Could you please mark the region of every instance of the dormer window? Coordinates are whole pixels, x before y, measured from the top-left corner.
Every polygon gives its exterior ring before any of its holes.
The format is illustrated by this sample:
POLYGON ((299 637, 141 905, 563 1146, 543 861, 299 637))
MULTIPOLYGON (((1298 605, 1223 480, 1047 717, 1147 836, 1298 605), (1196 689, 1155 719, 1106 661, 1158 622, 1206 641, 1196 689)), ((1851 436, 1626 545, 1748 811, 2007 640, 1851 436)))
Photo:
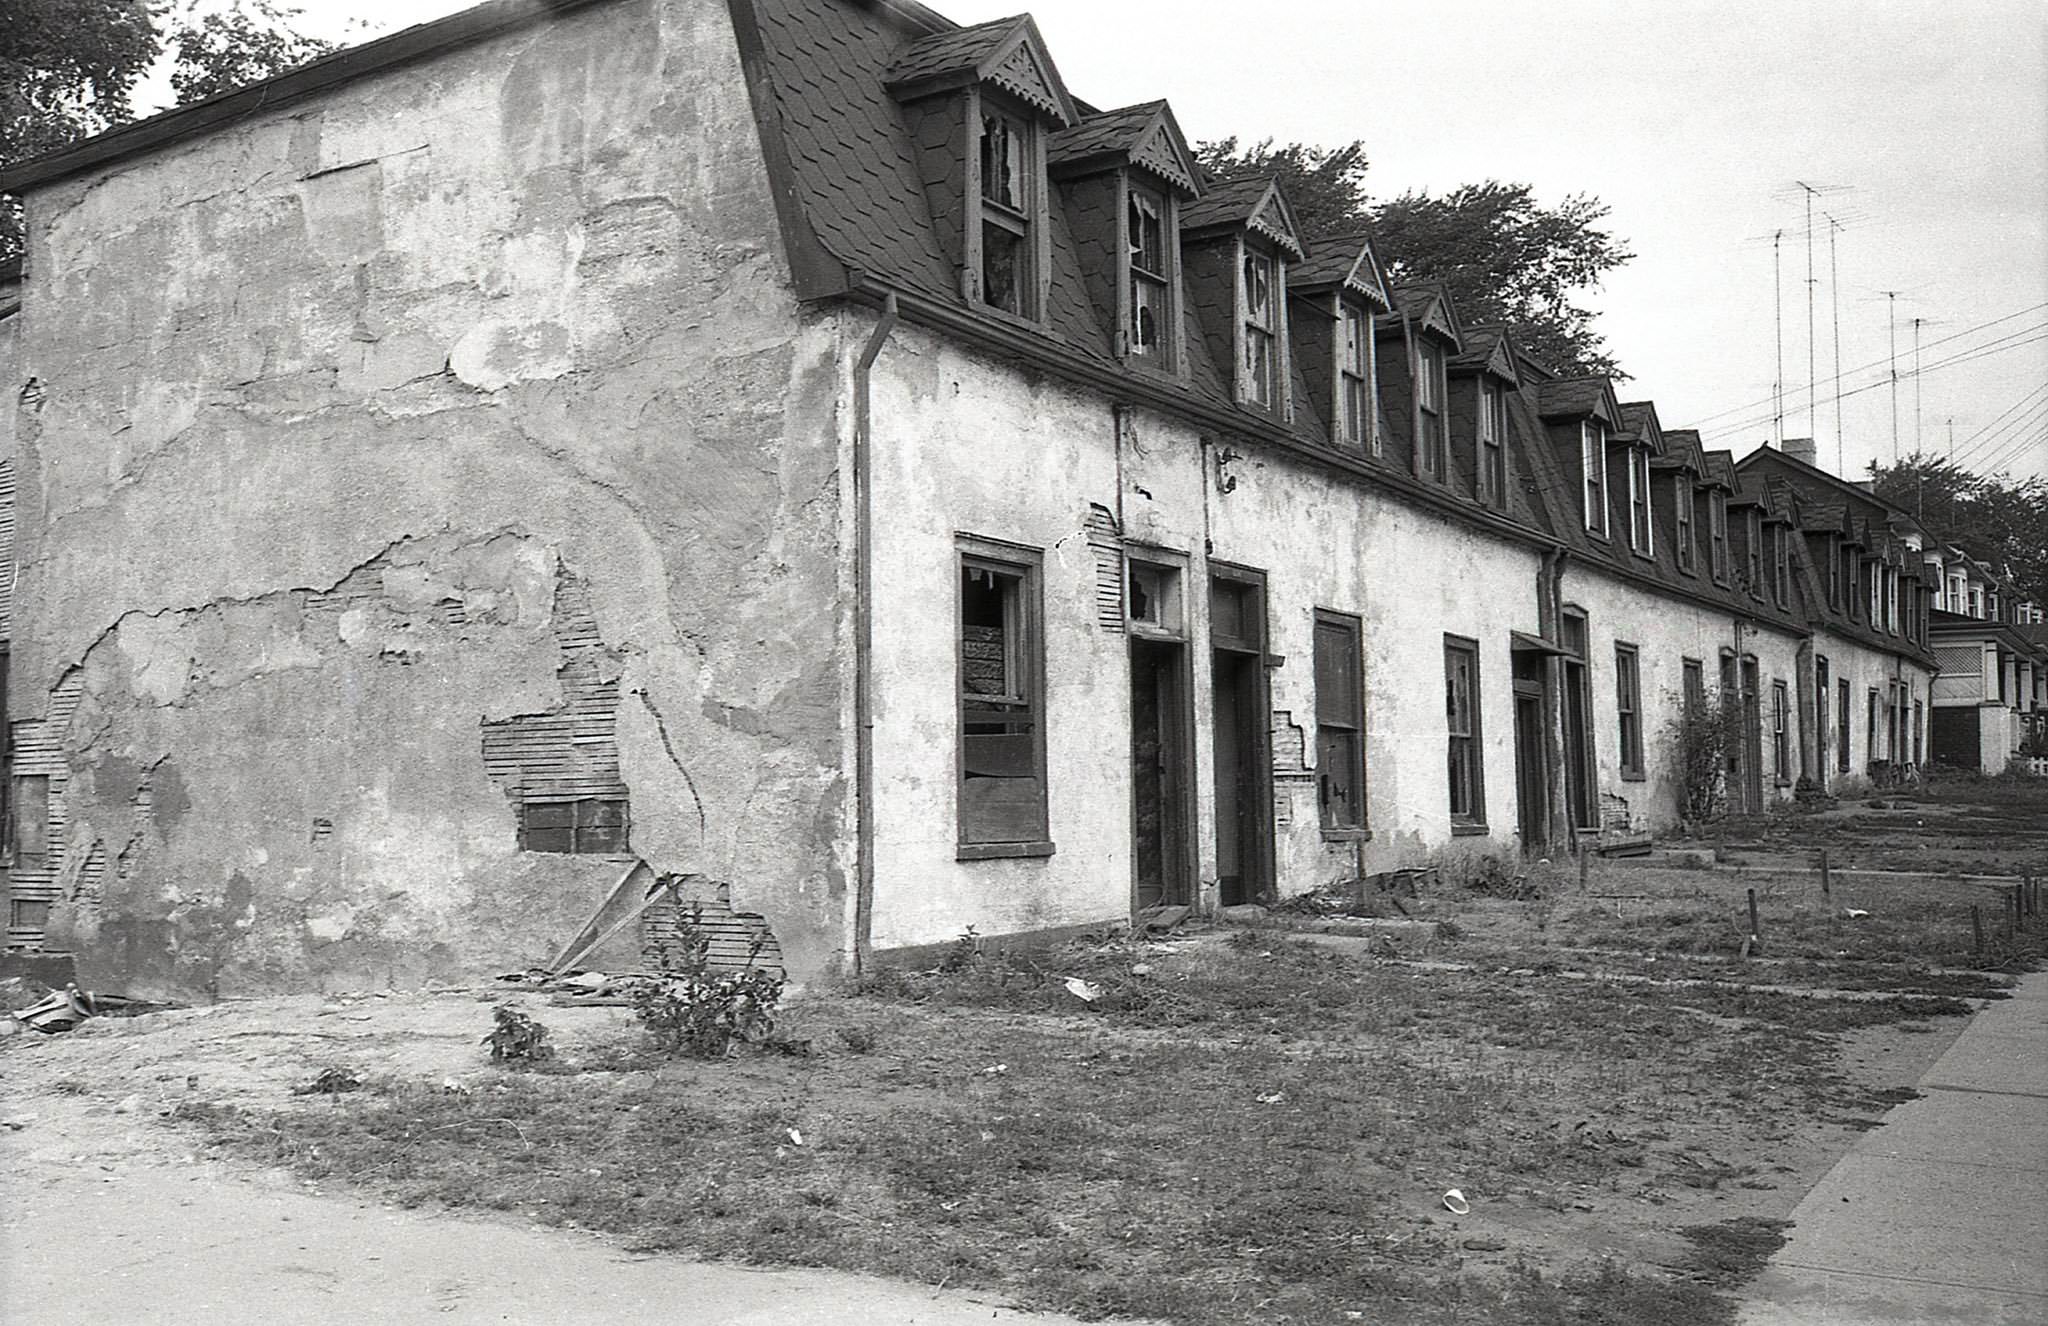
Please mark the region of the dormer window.
POLYGON ((1376 389, 1374 366, 1374 339, 1371 315, 1361 307, 1346 300, 1340 302, 1341 313, 1340 382, 1343 440, 1351 445, 1378 453, 1376 389))
POLYGON ((1628 489, 1629 537, 1631 550, 1646 557, 1654 554, 1650 506, 1649 450, 1643 447, 1630 447, 1625 458, 1628 489))
POLYGON ((981 302, 1022 317, 1036 317, 1035 301, 1028 294, 1034 287, 1031 254, 1036 189, 1034 185, 1035 139, 1027 122, 984 103, 980 139, 981 247, 981 302))
POLYGON ((1726 585, 1729 579, 1730 565, 1728 538, 1726 494, 1716 490, 1710 493, 1708 506, 1709 518, 1711 574, 1716 583, 1726 585))
POLYGON ((1605 455, 1605 435, 1603 425, 1588 419, 1581 426, 1581 457, 1583 480, 1583 522, 1587 531, 1604 538, 1608 532, 1605 455))
POLYGON ((1877 563, 1873 560, 1867 560, 1865 564, 1866 568, 1867 622, 1875 631, 1881 624, 1881 589, 1877 563))
POLYGON ((1828 605, 1832 609, 1839 610, 1841 606, 1841 580, 1839 551, 1838 553, 1839 536, 1830 533, 1827 544, 1828 577, 1827 592, 1828 605))
POLYGON ((1506 392, 1483 375, 1478 380, 1477 437, 1477 479, 1479 500, 1486 505, 1497 508, 1504 505, 1506 488, 1505 470, 1506 392))
POLYGON ((1417 340, 1416 393, 1418 414, 1417 465, 1420 476, 1441 481, 1446 475, 1446 428, 1444 418, 1445 385, 1444 380, 1445 357, 1442 348, 1429 338, 1417 340))
POLYGON ((1242 257, 1240 303, 1243 313, 1243 368, 1239 393, 1246 402, 1271 410, 1279 403, 1278 304, 1279 295, 1277 262, 1271 255, 1246 245, 1242 257))
POLYGON ((1762 535, 1761 512, 1752 507, 1747 514, 1745 530, 1745 547, 1747 587, 1752 596, 1761 598, 1763 594, 1762 565, 1762 535))
POLYGON ((1791 580, 1790 576, 1789 533, 1784 527, 1773 525, 1772 533, 1774 599, 1780 608, 1789 607, 1791 580))
POLYGON ((1129 265, 1130 355, 1135 359, 1162 367, 1169 366, 1171 269, 1167 243, 1167 205, 1163 196, 1134 185, 1128 189, 1127 230, 1129 265))
POLYGON ((1675 553, 1677 564, 1682 572, 1696 574, 1696 547, 1692 488, 1687 474, 1683 471, 1673 476, 1676 541, 1675 553))

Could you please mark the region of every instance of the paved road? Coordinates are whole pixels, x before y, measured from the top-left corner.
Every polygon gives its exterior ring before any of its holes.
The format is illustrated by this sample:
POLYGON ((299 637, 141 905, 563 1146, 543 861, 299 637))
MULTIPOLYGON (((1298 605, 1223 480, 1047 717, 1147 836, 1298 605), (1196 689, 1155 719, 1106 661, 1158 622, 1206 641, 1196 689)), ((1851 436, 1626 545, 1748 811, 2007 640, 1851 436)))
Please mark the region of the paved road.
POLYGON ((2037 1326, 2048 1321, 2048 972, 2025 977, 2013 999, 1993 1004, 1979 1014, 1917 1084, 1924 1097, 1899 1106, 1830 1171, 1794 1212, 1791 1239, 1749 1290, 1740 1326, 1961 1326, 2037 1326))
POLYGON ((1017 1313, 961 1293, 833 1272, 758 1272, 662 1257, 633 1257, 591 1236, 397 1210, 344 1198, 312 1195, 229 1177, 212 1166, 90 1159, 70 1173, 35 1162, 0 1178, 0 1320, 11 1326, 276 1326, 516 1323, 520 1326, 796 1326, 1080 1326, 1071 1318, 1017 1313))

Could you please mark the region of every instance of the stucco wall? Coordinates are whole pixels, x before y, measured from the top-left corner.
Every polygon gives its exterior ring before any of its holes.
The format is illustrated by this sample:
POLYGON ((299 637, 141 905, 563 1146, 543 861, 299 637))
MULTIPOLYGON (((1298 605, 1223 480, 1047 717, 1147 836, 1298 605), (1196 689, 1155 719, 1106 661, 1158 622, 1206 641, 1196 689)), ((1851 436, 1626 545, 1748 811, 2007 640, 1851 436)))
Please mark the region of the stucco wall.
POLYGON ((43 393, 20 413, 23 541, 14 716, 35 720, 71 688, 77 716, 20 730, 51 747, 63 852, 51 942, 78 950, 85 979, 135 991, 377 985, 516 968, 550 953, 619 874, 592 859, 517 851, 513 806, 480 757, 481 723, 563 707, 563 584, 586 586, 607 675, 617 677, 617 767, 631 794, 632 847, 659 867, 729 879, 735 909, 765 914, 795 972, 831 967, 844 937, 839 422, 843 368, 835 323, 799 321, 726 8, 680 0, 621 0, 380 75, 33 194, 23 344, 10 383, 33 377, 43 393))
POLYGON ((878 947, 945 941, 971 925, 984 933, 1102 921, 1127 915, 1133 898, 1129 638, 1097 622, 1097 566, 1088 539, 1091 506, 1119 512, 1130 552, 1184 558, 1192 683, 1199 884, 1212 891, 1217 872, 1207 582, 1215 561, 1266 572, 1270 650, 1285 661, 1270 674, 1275 736, 1278 889, 1289 894, 1351 875, 1362 854, 1352 841, 1324 842, 1314 784, 1313 620, 1318 607, 1363 617, 1368 812, 1374 837, 1361 847, 1367 871, 1409 862, 1452 842, 1445 774, 1444 632, 1479 639, 1490 838, 1458 838, 1459 847, 1511 846, 1516 824, 1508 631, 1537 629, 1537 554, 1466 531, 1276 455, 1232 460, 1219 471, 1196 430, 1146 411, 1134 411, 1121 439, 1110 401, 940 342, 920 329, 901 327, 882 354, 875 375, 877 877, 872 938, 878 947), (963 533, 1043 549, 1050 858, 956 861, 956 536, 963 533))
POLYGON ((1872 761, 1913 762, 1912 701, 1921 702, 1922 743, 1921 763, 1932 762, 1929 704, 1932 677, 1926 669, 1826 631, 1815 633, 1815 653, 1826 657, 1839 694, 1839 680, 1850 682, 1850 770, 1846 776, 1839 772, 1839 725, 1842 717, 1832 697, 1827 738, 1828 782, 1830 790, 1853 790, 1865 784, 1872 761), (1905 708, 1906 719, 1896 751, 1889 744, 1883 709, 1893 680, 1903 682, 1909 689, 1905 708), (1871 689, 1879 695, 1879 713, 1875 746, 1869 740, 1867 703, 1871 689))
POLYGON ((1799 639, 1786 633, 1736 621, 1731 614, 1651 592, 1621 579, 1578 567, 1567 568, 1560 590, 1565 603, 1585 610, 1588 621, 1594 745, 1601 793, 1626 800, 1631 822, 1655 831, 1677 822, 1682 804, 1682 774, 1674 725, 1682 707, 1684 659, 1701 661, 1705 688, 1712 694, 1719 686, 1721 650, 1756 656, 1758 673, 1763 789, 1767 803, 1789 797, 1800 766, 1797 712, 1799 639), (1618 715, 1617 642, 1637 647, 1643 718, 1643 777, 1623 776, 1618 715), (1788 687, 1789 779, 1783 786, 1774 778, 1771 699, 1773 681, 1784 681, 1788 687))

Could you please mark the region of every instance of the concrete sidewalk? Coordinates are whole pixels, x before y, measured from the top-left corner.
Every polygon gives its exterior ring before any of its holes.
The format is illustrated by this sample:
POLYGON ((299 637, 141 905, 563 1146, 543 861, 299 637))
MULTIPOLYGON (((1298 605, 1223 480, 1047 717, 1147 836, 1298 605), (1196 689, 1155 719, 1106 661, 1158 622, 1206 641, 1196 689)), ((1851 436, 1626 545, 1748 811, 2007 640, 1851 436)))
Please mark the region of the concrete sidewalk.
POLYGON ((1899 1106, 1836 1165, 1794 1211, 1791 1237, 1747 1293, 1740 1326, 1877 1326, 1942 1323, 1999 1326, 2048 1323, 2048 972, 2025 977, 2012 998, 1984 1008, 1918 1082, 1923 1097, 1899 1106))

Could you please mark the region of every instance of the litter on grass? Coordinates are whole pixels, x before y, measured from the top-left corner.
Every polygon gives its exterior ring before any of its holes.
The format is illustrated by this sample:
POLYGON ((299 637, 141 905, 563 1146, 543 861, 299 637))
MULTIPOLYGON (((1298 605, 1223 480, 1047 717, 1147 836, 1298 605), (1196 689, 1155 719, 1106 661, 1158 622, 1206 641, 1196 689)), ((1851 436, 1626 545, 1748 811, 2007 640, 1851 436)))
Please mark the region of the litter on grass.
POLYGON ((1470 1213, 1471 1207, 1461 1190, 1455 1188, 1444 1192, 1442 1202, 1446 1209, 1454 1214, 1462 1216, 1470 1213))

